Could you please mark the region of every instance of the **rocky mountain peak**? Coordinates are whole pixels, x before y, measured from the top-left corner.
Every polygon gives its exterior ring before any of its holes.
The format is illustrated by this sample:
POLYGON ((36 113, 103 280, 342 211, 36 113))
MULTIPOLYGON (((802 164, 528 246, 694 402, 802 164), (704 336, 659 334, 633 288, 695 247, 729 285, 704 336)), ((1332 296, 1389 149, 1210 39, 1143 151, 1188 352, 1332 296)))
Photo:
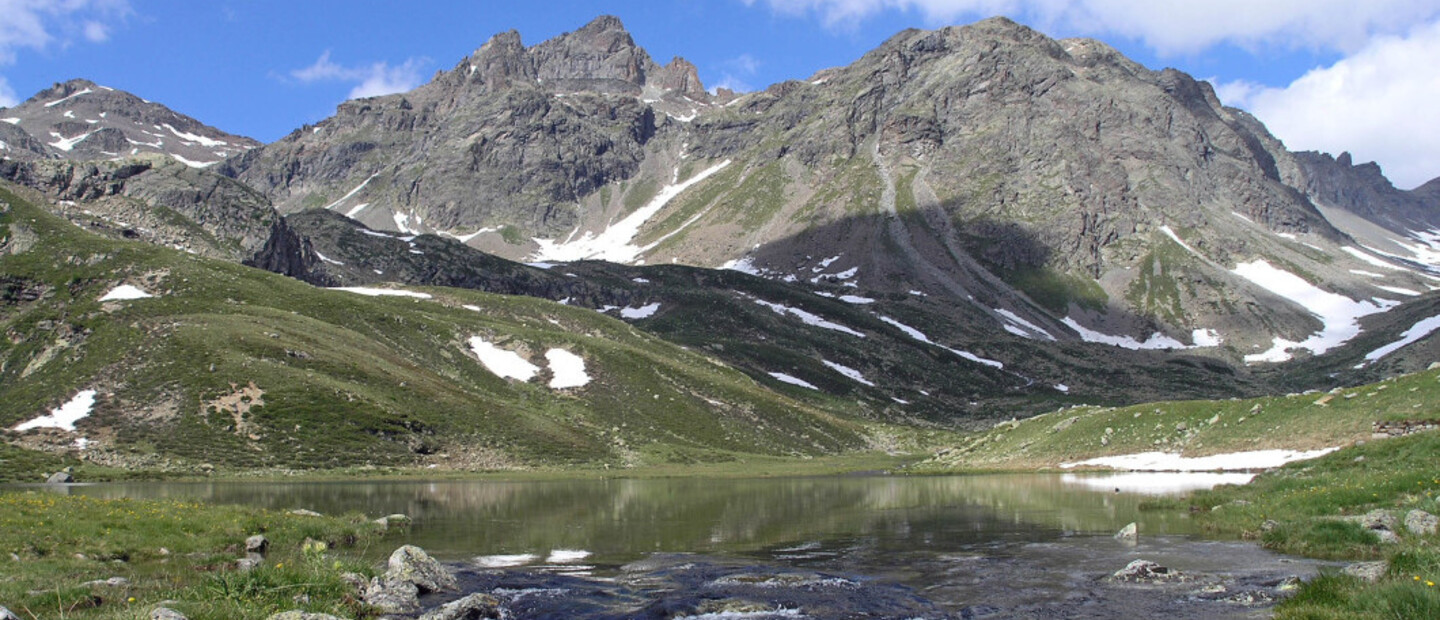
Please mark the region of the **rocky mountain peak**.
POLYGON ((537 78, 549 87, 567 90, 638 94, 645 81, 647 70, 656 66, 644 50, 638 47, 618 19, 611 16, 602 16, 576 31, 562 34, 539 44, 529 50, 535 65, 537 78))
MULTIPOLYGON (((82 160, 111 159, 149 153, 162 153, 193 167, 203 167, 260 145, 257 141, 218 130, 159 104, 147 101, 129 93, 82 79, 71 79, 41 91, 20 105, 6 110, 4 121, 21 130, 46 148, 35 156, 82 160)), ((8 143, 33 144, 19 139, 12 130, 7 130, 8 143)), ((14 149, 0 149, 0 154, 13 154, 14 149)))

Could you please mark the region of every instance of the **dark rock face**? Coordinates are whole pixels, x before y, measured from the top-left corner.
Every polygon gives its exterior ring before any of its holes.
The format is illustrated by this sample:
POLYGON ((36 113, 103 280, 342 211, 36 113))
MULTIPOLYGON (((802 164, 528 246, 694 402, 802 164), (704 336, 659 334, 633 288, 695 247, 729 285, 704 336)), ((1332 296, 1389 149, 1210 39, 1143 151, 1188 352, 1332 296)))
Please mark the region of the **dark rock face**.
POLYGON ((80 79, 54 84, 17 106, 2 111, 12 129, 0 128, 0 137, 11 149, 0 148, 0 156, 25 160, 24 152, 39 158, 56 157, 75 160, 97 160, 151 153, 165 154, 196 167, 203 167, 260 145, 257 141, 224 132, 156 103, 146 101, 131 94, 80 79), (13 129, 19 129, 32 137, 27 141, 14 136, 13 129))
POLYGON ((145 240, 214 257, 238 261, 251 259, 268 245, 285 243, 270 237, 286 232, 282 220, 261 194, 233 180, 153 155, 113 161, 84 162, 64 160, 0 161, 0 178, 39 190, 55 201, 62 214, 79 224, 104 233, 145 240))
POLYGON ((1411 191, 1398 190, 1384 176, 1379 166, 1373 162, 1354 164, 1348 151, 1335 157, 1322 153, 1308 151, 1293 154, 1299 170, 1293 181, 1294 185, 1318 203, 1348 210, 1398 233, 1406 234, 1410 231, 1440 228, 1440 179, 1436 179, 1411 191))

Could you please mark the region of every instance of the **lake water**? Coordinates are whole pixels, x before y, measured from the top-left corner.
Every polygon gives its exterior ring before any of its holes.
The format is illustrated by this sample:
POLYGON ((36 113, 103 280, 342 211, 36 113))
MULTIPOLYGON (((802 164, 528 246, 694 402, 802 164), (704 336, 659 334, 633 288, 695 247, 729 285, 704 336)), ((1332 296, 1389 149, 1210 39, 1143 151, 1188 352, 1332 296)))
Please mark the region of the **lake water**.
MULTIPOLYGON (((374 516, 403 512, 415 520, 410 532, 386 541, 416 543, 438 558, 470 571, 472 588, 508 592, 627 588, 623 594, 644 599, 643 584, 652 584, 657 596, 682 589, 702 566, 710 587, 738 571, 832 576, 888 591, 859 598, 902 607, 886 597, 900 591, 933 617, 1234 617, 1263 612, 1264 594, 1285 576, 1311 576, 1317 563, 1276 556, 1247 543, 1204 539, 1186 512, 1139 511, 1139 504, 1153 495, 1245 479, 1211 474, 1098 476, 1067 474, 1009 474, 941 477, 852 476, 761 479, 636 479, 529 481, 434 481, 131 483, 72 486, 69 492, 102 497, 179 498, 335 513, 358 511, 374 516), (1162 586, 1111 585, 1103 578, 1139 557, 1197 576, 1190 583, 1162 586), (1139 524, 1140 543, 1125 546, 1112 535, 1130 521, 1139 524)), ((814 617, 859 617, 877 610, 844 608, 814 617)))

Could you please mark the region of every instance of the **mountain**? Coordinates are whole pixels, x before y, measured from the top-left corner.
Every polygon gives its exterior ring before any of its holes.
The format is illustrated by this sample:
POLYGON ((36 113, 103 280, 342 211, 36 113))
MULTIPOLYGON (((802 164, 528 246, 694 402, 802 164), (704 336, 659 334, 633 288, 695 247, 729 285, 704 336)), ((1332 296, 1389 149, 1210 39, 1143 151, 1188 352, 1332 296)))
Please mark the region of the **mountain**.
POLYGON ((259 146, 256 140, 226 133, 156 103, 147 101, 128 93, 81 79, 72 79, 42 91, 13 108, 0 109, 0 118, 9 128, 0 127, 0 155, 12 159, 62 158, 76 160, 100 160, 134 156, 146 153, 160 153, 193 167, 201 168, 210 166, 225 158, 259 146))
MULTIPOLYGON (((512 260, 603 260, 735 268, 789 281, 844 283, 870 296, 918 294, 948 301, 936 316, 961 344, 1004 330, 1038 340, 1117 342, 1132 347, 1185 348, 1232 363, 1256 363, 1324 353, 1350 335, 1358 319, 1430 289, 1440 261, 1422 256, 1375 276, 1374 263, 1394 260, 1357 246, 1355 231, 1380 216, 1340 205, 1353 218, 1338 225, 1317 206, 1326 179, 1305 155, 1292 154, 1247 113, 1220 105, 1209 85, 1172 69, 1152 72, 1093 39, 1056 40, 1002 18, 932 31, 903 31, 851 65, 724 100, 702 96, 698 82, 654 65, 614 18, 601 17, 577 31, 525 48, 513 32, 498 35, 453 69, 409 93, 346 102, 333 117, 225 162, 219 170, 268 194, 283 214, 323 208, 402 234, 439 233, 512 260), (1345 312, 1325 314, 1305 305, 1292 281, 1346 300, 1345 312)), ((1407 193, 1407 223, 1437 227, 1432 193, 1407 193)))

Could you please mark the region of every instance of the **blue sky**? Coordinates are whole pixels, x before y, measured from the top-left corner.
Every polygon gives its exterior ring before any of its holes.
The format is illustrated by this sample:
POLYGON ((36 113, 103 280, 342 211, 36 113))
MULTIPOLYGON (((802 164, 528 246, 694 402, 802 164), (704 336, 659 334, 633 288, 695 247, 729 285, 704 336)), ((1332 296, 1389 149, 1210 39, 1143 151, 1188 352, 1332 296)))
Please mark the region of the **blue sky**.
POLYGON ((1207 2, 1148 0, 744 0, 471 2, 347 0, 0 0, 0 105, 13 104, 58 81, 80 76, 154 100, 225 130, 269 141, 330 115, 337 104, 349 97, 408 89, 453 66, 498 31, 518 30, 527 46, 577 28, 603 12, 616 15, 659 63, 680 54, 696 64, 706 85, 753 89, 851 62, 903 28, 939 28, 1002 13, 1054 37, 1089 36, 1103 40, 1149 68, 1173 66, 1216 84, 1225 102, 1251 110, 1292 148, 1355 152, 1356 161, 1377 160, 1398 185, 1409 188, 1440 174, 1440 116, 1432 112, 1440 91, 1440 0, 1211 0, 1207 2))

